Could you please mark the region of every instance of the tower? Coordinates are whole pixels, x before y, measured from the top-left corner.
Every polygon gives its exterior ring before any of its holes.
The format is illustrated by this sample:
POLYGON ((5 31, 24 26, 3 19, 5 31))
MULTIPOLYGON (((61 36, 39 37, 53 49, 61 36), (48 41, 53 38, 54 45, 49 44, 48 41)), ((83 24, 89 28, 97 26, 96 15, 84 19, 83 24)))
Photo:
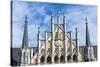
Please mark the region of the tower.
POLYGON ((94 53, 93 48, 91 44, 90 39, 88 27, 87 18, 85 19, 86 23, 86 44, 84 50, 84 61, 88 62, 89 61, 93 61, 94 59, 94 53))
POLYGON ((21 51, 22 51, 21 64, 22 65, 28 65, 30 62, 30 57, 29 54, 30 56, 29 52, 30 54, 28 47, 29 43, 28 45, 28 28, 27 24, 28 26, 27 16, 25 16, 25 22, 23 35, 22 46, 21 51))
MULTIPOLYGON (((45 59, 47 59, 47 55, 46 57, 47 53, 47 31, 45 31, 45 57, 46 55, 45 59)), ((45 60, 45 64, 47 61, 48 60, 45 60)))
POLYGON ((65 12, 63 16, 63 21, 64 33, 64 38, 63 36, 64 40, 63 38, 64 42, 64 50, 65 62, 67 62, 67 47, 66 40, 67 42, 66 37, 66 33, 67 35, 66 30, 66 17, 65 12))
MULTIPOLYGON (((58 12, 57 19, 57 40, 58 48, 57 46, 58 50, 58 61, 56 62, 60 63, 60 57, 61 53, 60 55, 61 46, 60 48, 61 39, 60 41, 61 37, 60 34, 61 36, 60 27, 60 15, 59 17, 60 12, 58 12)), ((57 56, 57 55, 56 54, 56 56, 57 56)))
POLYGON ((51 19, 51 50, 52 56, 51 54, 52 59, 52 63, 54 63, 54 16, 52 14, 51 19))
POLYGON ((76 62, 78 62, 78 53, 79 51, 78 40, 77 36, 78 34, 77 28, 75 28, 75 38, 76 50, 76 54, 77 58, 76 56, 76 62))
POLYGON ((37 49, 37 53, 38 51, 37 56, 37 64, 40 64, 40 46, 41 48, 40 43, 40 28, 38 26, 38 36, 37 34, 38 38, 37 43, 38 41, 37 45, 38 43, 37 49))

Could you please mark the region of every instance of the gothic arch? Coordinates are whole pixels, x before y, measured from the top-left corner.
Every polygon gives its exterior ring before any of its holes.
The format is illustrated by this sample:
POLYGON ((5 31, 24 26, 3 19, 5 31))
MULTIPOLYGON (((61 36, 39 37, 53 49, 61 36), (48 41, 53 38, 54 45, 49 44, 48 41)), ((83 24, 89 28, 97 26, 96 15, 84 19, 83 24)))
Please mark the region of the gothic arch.
POLYGON ((42 63, 44 63, 45 59, 45 57, 43 56, 41 56, 40 61, 42 63))
POLYGON ((48 56, 47 59, 47 63, 50 63, 48 64, 52 63, 52 60, 50 56, 48 56))
POLYGON ((76 62, 77 61, 77 57, 74 53, 73 57, 73 61, 76 62))
POLYGON ((71 56, 69 54, 67 57, 67 58, 68 63, 71 59, 71 56))
POLYGON ((60 62, 63 63, 65 62, 65 58, 62 54, 60 57, 60 62))
POLYGON ((56 55, 54 58, 54 62, 57 63, 59 62, 59 57, 56 55))
POLYGON ((23 57, 22 61, 23 63, 27 63, 28 61, 28 53, 25 51, 23 51, 22 54, 23 57))

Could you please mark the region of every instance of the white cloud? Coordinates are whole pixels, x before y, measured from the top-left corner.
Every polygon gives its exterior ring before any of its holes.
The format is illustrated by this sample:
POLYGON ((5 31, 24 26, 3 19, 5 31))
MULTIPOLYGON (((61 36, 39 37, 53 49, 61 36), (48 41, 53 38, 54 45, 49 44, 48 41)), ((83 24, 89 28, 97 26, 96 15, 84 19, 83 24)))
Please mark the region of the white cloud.
POLYGON ((13 41, 13 47, 20 47, 22 43, 22 40, 23 36, 22 38, 23 32, 22 31, 24 30, 20 29, 20 26, 16 23, 17 24, 13 24, 13 37, 12 35, 13 41))
MULTIPOLYGON (((89 8, 83 11, 78 9, 78 12, 77 9, 74 10, 74 9, 70 9, 73 10, 73 11, 70 12, 68 13, 68 20, 71 21, 70 23, 72 23, 72 25, 70 25, 69 30, 74 31, 74 32, 72 32, 73 34, 72 37, 74 37, 75 38, 75 34, 74 33, 75 33, 75 27, 77 27, 79 32, 78 34, 80 35, 78 37, 79 38, 80 45, 85 45, 85 34, 87 34, 85 32, 87 30, 85 29, 85 23, 87 22, 85 20, 87 18, 88 19, 89 34, 90 34, 90 37, 91 39, 90 40, 91 40, 92 45, 97 45, 96 41, 97 41, 97 26, 96 26, 96 16, 97 14, 96 14, 96 8, 89 8), (91 13, 90 11, 92 11, 91 13), (93 29, 91 30, 91 29, 93 29)), ((68 23, 69 23, 69 22, 68 23)))
MULTIPOLYGON (((33 46, 36 46, 37 36, 37 30, 38 26, 41 26, 40 31, 41 29, 41 39, 45 39, 44 38, 45 33, 44 32, 49 29, 51 28, 49 28, 50 24, 50 18, 51 18, 50 16, 46 14, 46 10, 48 5, 44 5, 31 3, 32 4, 25 2, 15 2, 14 4, 13 13, 14 11, 13 16, 13 26, 14 24, 13 28, 14 32, 13 33, 13 43, 14 45, 12 46, 16 47, 20 47, 22 42, 23 32, 25 16, 26 14, 28 17, 28 29, 29 41, 29 45, 31 46, 35 45, 33 46), (28 6, 31 5, 31 7, 28 6), (42 22, 42 27, 41 25, 42 22), (42 16, 42 20, 41 18, 42 16)), ((97 29, 96 24, 96 9, 95 7, 91 8, 93 7, 89 8, 91 7, 86 8, 86 10, 82 10, 81 8, 77 7, 74 8, 74 5, 73 7, 69 7, 68 9, 68 7, 66 8, 65 6, 64 9, 67 8, 66 9, 67 10, 63 10, 63 7, 62 9, 63 11, 62 12, 66 11, 67 13, 68 11, 67 17, 68 21, 67 22, 68 26, 67 24, 68 27, 67 28, 68 32, 69 30, 73 31, 72 33, 73 39, 74 37, 75 31, 75 27, 77 27, 79 32, 79 36, 78 36, 80 40, 81 43, 79 44, 82 45, 85 43, 85 19, 87 16, 89 25, 89 30, 90 34, 91 42, 96 42, 97 40, 96 36, 97 32, 96 29, 97 31, 96 27, 97 29), (91 11, 93 12, 90 12, 91 11)))

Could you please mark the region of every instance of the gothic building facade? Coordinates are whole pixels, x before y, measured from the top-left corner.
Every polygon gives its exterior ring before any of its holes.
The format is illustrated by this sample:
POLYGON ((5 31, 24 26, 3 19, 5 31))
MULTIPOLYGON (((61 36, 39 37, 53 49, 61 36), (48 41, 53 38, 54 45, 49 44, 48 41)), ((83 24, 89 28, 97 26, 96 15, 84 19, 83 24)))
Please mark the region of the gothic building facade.
POLYGON ((79 41, 77 35, 78 37, 77 28, 75 28, 75 38, 73 41, 71 31, 67 31, 66 26, 67 22, 67 18, 65 14, 63 16, 63 21, 60 20, 60 17, 61 16, 57 15, 57 23, 56 25, 54 19, 55 21, 55 19, 53 15, 51 17, 51 32, 45 31, 45 40, 40 39, 40 27, 38 27, 38 33, 37 38, 38 36, 37 45, 38 47, 37 48, 35 52, 35 54, 33 48, 31 48, 29 47, 28 34, 28 21, 26 16, 25 21, 25 23, 23 37, 22 45, 21 50, 22 55, 21 56, 21 65, 25 65, 40 64, 47 64, 62 63, 70 63, 77 62, 75 63, 79 62, 90 61, 95 61, 94 53, 93 48, 90 42, 89 31, 88 32, 88 27, 87 18, 86 21, 86 45, 84 49, 84 53, 82 55, 82 53, 79 49, 79 41), (61 23, 62 21, 62 25, 61 23), (34 52, 34 56, 33 54, 34 52))

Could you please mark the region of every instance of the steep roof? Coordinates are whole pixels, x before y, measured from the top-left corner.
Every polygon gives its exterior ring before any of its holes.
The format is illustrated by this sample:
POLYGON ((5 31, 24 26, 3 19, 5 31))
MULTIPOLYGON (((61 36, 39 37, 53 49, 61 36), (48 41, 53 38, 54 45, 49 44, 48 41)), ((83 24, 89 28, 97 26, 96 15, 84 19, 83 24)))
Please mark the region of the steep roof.
POLYGON ((25 19, 25 23, 23 36, 22 46, 22 50, 24 48, 28 48, 28 27, 27 23, 28 25, 27 17, 26 15, 25 19))

